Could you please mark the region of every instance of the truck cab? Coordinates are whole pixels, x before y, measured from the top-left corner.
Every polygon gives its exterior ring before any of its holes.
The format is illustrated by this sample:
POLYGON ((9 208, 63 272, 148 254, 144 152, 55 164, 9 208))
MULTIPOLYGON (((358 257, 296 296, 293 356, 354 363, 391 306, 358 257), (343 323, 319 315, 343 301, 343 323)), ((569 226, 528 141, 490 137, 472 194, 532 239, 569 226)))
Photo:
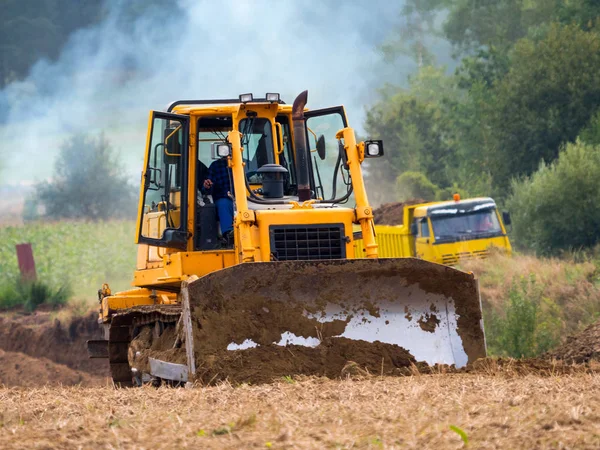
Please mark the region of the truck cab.
MULTIPOLYGON (((507 234, 505 222, 492 198, 487 197, 464 200, 459 200, 410 206, 405 211, 407 222, 411 224, 411 234, 414 238, 415 247, 414 252, 416 257, 447 265, 456 265, 461 259, 484 258, 488 256, 490 247, 498 247, 511 254, 511 247, 507 234)), ((504 218, 510 222, 507 213, 504 218)))

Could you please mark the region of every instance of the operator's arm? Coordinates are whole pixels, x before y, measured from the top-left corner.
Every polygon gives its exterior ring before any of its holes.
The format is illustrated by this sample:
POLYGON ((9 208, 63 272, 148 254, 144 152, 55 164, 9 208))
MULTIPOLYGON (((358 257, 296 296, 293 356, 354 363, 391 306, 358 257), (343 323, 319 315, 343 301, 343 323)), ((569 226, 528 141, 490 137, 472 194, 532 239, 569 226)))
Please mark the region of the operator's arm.
POLYGON ((214 163, 209 167, 208 171, 206 179, 205 179, 201 188, 203 193, 206 194, 211 194, 213 189, 214 182, 213 181, 215 178, 215 165, 214 163))

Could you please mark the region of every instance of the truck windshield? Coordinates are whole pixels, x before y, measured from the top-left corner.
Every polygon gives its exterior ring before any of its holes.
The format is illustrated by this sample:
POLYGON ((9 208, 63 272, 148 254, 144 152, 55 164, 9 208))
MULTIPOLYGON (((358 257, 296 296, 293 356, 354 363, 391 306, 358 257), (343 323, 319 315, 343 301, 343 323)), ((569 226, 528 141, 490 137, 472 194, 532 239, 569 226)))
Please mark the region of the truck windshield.
POLYGON ((432 226, 436 241, 448 241, 461 240, 482 237, 489 237, 502 234, 502 230, 495 209, 487 209, 468 213, 435 217, 431 217, 432 226))

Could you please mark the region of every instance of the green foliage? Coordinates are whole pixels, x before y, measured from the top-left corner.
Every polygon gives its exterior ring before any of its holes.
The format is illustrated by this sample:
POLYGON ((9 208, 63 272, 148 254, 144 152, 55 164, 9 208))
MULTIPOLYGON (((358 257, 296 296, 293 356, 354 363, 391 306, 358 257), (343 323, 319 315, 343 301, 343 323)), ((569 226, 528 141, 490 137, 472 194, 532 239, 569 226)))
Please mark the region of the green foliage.
POLYGON ((485 321, 487 342, 490 354, 520 358, 537 356, 547 351, 559 343, 561 334, 560 308, 552 301, 542 296, 543 288, 536 283, 535 278, 532 274, 528 279, 523 277, 519 282, 512 285, 506 302, 502 307, 504 314, 500 315, 489 311, 485 321))
POLYGON ((63 305, 68 301, 72 294, 72 290, 68 284, 64 284, 58 288, 54 288, 42 281, 25 281, 18 279, 16 281, 4 282, 0 288, 0 309, 8 309, 22 304, 27 312, 33 312, 39 305, 46 304, 56 306, 63 305))
POLYGON ((51 182, 43 182, 36 187, 37 199, 44 207, 46 216, 54 219, 71 218, 81 218, 95 220, 134 217, 137 211, 134 187, 128 184, 128 177, 123 175, 122 166, 113 149, 103 135, 95 138, 80 134, 74 136, 64 143, 57 160, 54 177, 51 182))
MULTIPOLYGON (((448 175, 450 168, 455 166, 455 148, 451 139, 450 123, 446 118, 445 106, 441 104, 436 93, 443 91, 447 97, 452 97, 457 90, 452 78, 447 77, 442 70, 426 66, 412 78, 408 89, 399 89, 392 95, 384 98, 367 112, 366 130, 371 137, 384 139, 386 151, 385 160, 369 162, 366 178, 371 190, 386 193, 394 192, 394 186, 398 175, 408 171, 425 173, 431 182, 438 186, 445 187, 451 184, 448 175)), ((387 198, 386 201, 394 201, 394 198, 387 198)))
POLYGON ((550 254, 574 248, 591 248, 600 241, 600 185, 600 147, 579 142, 567 145, 555 163, 541 165, 539 170, 530 177, 512 183, 512 196, 506 201, 513 220, 513 234, 515 243, 522 248, 528 248, 540 254, 550 254))
POLYGON ((79 28, 95 23, 102 17, 103 7, 102 2, 83 2, 74 9, 71 0, 30 0, 26 2, 15 0, 3 0, 2 5, 2 14, 0 21, 0 88, 12 81, 24 77, 35 62, 42 58, 52 59, 56 58, 71 32, 79 28))
POLYGON ((404 201, 418 198, 427 201, 431 201, 435 199, 438 192, 439 188, 432 183, 423 173, 417 172, 407 171, 398 176, 396 183, 397 197, 399 201, 404 201))
POLYGON ((516 44, 511 59, 511 70, 494 88, 493 97, 495 101, 484 117, 492 132, 487 149, 490 154, 492 172, 496 185, 507 188, 513 176, 523 174, 529 175, 537 169, 541 160, 549 162, 557 158, 562 143, 574 141, 581 129, 587 125, 600 103, 600 35, 584 31, 573 25, 564 27, 552 26, 546 38, 538 42, 526 39, 516 44))
POLYGON ((95 298, 97 290, 103 283, 108 282, 114 291, 126 289, 130 284, 135 266, 136 248, 133 242, 135 226, 135 221, 113 221, 100 224, 75 222, 43 223, 37 222, 18 227, 0 227, 0 261, 2 261, 2 278, 0 282, 0 297, 4 298, 5 307, 23 303, 18 295, 11 295, 16 292, 15 281, 20 277, 15 248, 15 244, 28 242, 32 244, 38 278, 55 291, 64 285, 72 286, 74 296, 86 298, 95 298))

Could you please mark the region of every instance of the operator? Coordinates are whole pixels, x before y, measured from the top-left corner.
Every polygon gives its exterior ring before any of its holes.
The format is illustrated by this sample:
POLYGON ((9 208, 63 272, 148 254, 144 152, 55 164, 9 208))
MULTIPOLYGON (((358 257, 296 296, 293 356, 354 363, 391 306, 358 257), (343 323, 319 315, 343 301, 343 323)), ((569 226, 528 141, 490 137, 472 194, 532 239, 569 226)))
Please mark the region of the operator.
POLYGON ((209 167, 207 177, 204 181, 203 186, 204 193, 211 194, 216 207, 222 235, 228 244, 232 244, 233 217, 232 178, 231 170, 228 166, 228 157, 223 157, 213 162, 209 167))

